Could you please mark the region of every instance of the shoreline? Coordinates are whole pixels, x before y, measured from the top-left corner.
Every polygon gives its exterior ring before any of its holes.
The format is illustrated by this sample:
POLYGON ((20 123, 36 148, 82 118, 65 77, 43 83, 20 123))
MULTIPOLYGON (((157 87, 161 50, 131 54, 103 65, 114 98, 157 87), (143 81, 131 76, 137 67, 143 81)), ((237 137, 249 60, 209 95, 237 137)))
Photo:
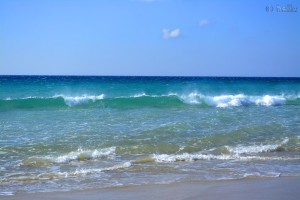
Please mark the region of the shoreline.
POLYGON ((90 200, 103 199, 161 199, 184 200, 200 199, 209 200, 218 199, 233 200, 244 199, 242 200, 252 199, 293 200, 300 199, 300 191, 299 187, 300 183, 300 177, 280 177, 278 178, 253 178, 232 180, 185 182, 157 185, 123 186, 125 187, 108 188, 83 190, 79 190, 63 192, 27 193, 17 193, 11 196, 0 196, 1 199, 14 200, 20 200, 41 199, 45 200, 56 199, 73 199, 77 200, 82 199, 90 200))

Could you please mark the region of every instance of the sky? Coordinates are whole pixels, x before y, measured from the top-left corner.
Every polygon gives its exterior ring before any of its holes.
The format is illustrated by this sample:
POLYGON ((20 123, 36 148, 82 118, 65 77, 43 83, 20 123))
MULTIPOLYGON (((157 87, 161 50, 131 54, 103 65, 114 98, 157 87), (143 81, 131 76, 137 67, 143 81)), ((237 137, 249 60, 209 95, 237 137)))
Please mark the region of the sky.
POLYGON ((300 77, 300 1, 250 1, 184 0, 38 0, 0 0, 0 75, 108 75, 141 76, 259 76, 300 77), (284 7, 296 12, 279 12, 284 7))

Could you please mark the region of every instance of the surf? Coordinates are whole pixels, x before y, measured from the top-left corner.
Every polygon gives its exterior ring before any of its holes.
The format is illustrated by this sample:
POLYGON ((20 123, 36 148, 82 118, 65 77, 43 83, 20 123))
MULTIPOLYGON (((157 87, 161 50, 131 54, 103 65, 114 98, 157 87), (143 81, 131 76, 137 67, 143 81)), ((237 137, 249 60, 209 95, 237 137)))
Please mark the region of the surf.
POLYGON ((61 94, 48 97, 35 97, 13 98, 0 99, 0 108, 5 109, 13 108, 22 109, 47 108, 55 108, 59 109, 68 108, 86 108, 98 106, 116 108, 131 108, 154 107, 160 108, 192 107, 207 107, 224 108, 229 107, 252 106, 265 106, 267 107, 272 106, 295 105, 300 105, 300 99, 299 95, 273 95, 265 94, 267 95, 256 96, 241 94, 216 95, 212 96, 196 92, 190 92, 192 93, 185 94, 171 93, 159 95, 153 94, 139 93, 134 95, 110 97, 104 94, 94 95, 86 95, 86 94, 75 96, 61 94))

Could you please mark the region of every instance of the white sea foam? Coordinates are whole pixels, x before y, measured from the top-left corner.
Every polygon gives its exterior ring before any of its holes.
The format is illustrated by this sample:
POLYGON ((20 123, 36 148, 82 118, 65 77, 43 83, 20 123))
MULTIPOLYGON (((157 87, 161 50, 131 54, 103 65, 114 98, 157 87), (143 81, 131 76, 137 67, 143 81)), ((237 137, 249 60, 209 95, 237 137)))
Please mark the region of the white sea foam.
POLYGON ((57 158, 52 158, 53 161, 57 163, 65 163, 70 162, 76 160, 86 160, 98 158, 110 158, 110 159, 114 158, 116 149, 116 147, 109 147, 111 148, 107 148, 96 150, 86 150, 78 149, 78 151, 68 153, 68 154, 56 157, 57 158))
POLYGON ((264 177, 273 178, 280 177, 281 173, 272 172, 264 173, 257 172, 254 172, 250 173, 245 173, 243 176, 243 178, 249 178, 264 177))
POLYGON ((268 106, 277 105, 281 105, 285 103, 286 99, 282 96, 274 96, 266 95, 262 97, 257 97, 255 98, 254 96, 255 104, 259 105, 268 106))
POLYGON ((204 103, 210 106, 218 107, 222 107, 222 108, 226 107, 239 106, 251 105, 252 104, 264 106, 268 106, 281 105, 285 104, 287 100, 293 98, 291 97, 286 97, 282 95, 277 95, 271 96, 273 95, 253 96, 248 96, 244 94, 228 95, 207 96, 197 92, 192 92, 186 95, 179 95, 175 94, 184 102, 190 104, 200 104, 204 103))
POLYGON ((205 97, 201 94, 196 92, 191 92, 193 93, 190 93, 186 95, 180 95, 179 98, 183 100, 185 103, 192 104, 200 104, 201 102, 201 98, 205 97))
POLYGON ((5 191, 1 192, 0 191, 0 196, 13 196, 14 194, 14 192, 8 191, 7 192, 5 191))
POLYGON ((236 154, 249 154, 260 153, 274 151, 281 145, 272 144, 274 145, 260 145, 246 146, 228 147, 229 152, 236 154))
MULTIPOLYGON (((148 94, 144 92, 138 93, 130 96, 126 96, 112 97, 110 98, 135 98, 148 97, 153 98, 168 97, 172 98, 172 97, 180 99, 184 103, 192 105, 201 105, 199 104, 215 107, 225 108, 226 107, 232 107, 253 105, 264 106, 272 106, 283 105, 290 101, 298 101, 300 97, 297 95, 268 95, 254 96, 243 94, 226 94, 211 96, 213 95, 205 95, 194 90, 193 92, 185 94, 181 94, 172 92, 165 94, 155 95, 157 94, 148 94)), ((79 96, 70 96, 61 94, 48 97, 43 97, 31 96, 20 98, 13 98, 9 97, 1 100, 9 101, 16 100, 44 99, 59 98, 63 98, 65 103, 70 107, 83 104, 87 104, 95 101, 104 99, 105 95, 104 94, 96 95, 86 95, 86 94, 79 96)))
POLYGON ((72 105, 76 105, 82 103, 84 103, 90 101, 94 101, 104 99, 105 94, 95 95, 86 95, 86 94, 79 96, 69 96, 61 94, 57 95, 51 96, 48 97, 36 96, 31 96, 18 98, 14 98, 8 97, 4 99, 1 100, 5 100, 7 101, 16 100, 20 100, 37 99, 42 99, 63 98, 67 104, 71 106, 72 105))
POLYGON ((81 148, 76 151, 73 151, 67 154, 55 157, 53 156, 45 156, 43 157, 39 156, 35 156, 24 159, 20 164, 20 165, 37 167, 46 166, 50 165, 54 163, 68 163, 74 161, 81 161, 94 159, 101 158, 114 159, 116 152, 116 147, 112 147, 108 148, 91 150, 85 150, 81 149, 81 148))
MULTIPOLYGON (((226 94, 211 96, 213 95, 205 95, 196 91, 185 94, 181 94, 172 92, 165 94, 158 95, 154 94, 148 94, 144 92, 138 93, 130 96, 126 96, 114 97, 115 98, 131 98, 150 97, 154 98, 165 97, 176 97, 186 104, 192 104, 190 105, 199 104, 205 104, 209 106, 218 107, 224 107, 241 106, 250 105, 269 106, 284 105, 288 100, 294 101, 300 99, 299 95, 268 95, 254 96, 243 94, 226 94)), ((83 104, 90 102, 94 102, 98 100, 104 99, 105 95, 104 94, 96 95, 86 95, 86 94, 79 96, 71 96, 60 94, 49 97, 45 97, 31 96, 19 98, 14 98, 8 97, 2 100, 10 101, 13 100, 41 99, 63 98, 65 102, 68 106, 73 106, 83 104)))
POLYGON ((104 96, 102 93, 101 95, 95 96, 91 96, 85 95, 81 96, 69 97, 70 96, 63 97, 65 102, 66 102, 67 105, 71 106, 87 103, 88 101, 92 101, 95 102, 96 100, 100 100, 104 98, 104 96))
MULTIPOLYGON (((130 96, 130 98, 134 98, 145 97, 150 97, 155 98, 164 97, 177 96, 177 94, 175 93, 171 93, 159 95, 150 95, 143 92, 144 93, 138 93, 134 95, 130 96)), ((123 98, 127 98, 125 97, 120 97, 123 98)))
POLYGON ((193 105, 198 104, 205 104, 209 106, 224 108, 226 107, 241 106, 251 105, 268 106, 272 106, 281 105, 285 104, 287 100, 294 100, 299 98, 299 96, 289 95, 286 96, 282 95, 270 95, 254 96, 242 94, 230 95, 232 94, 226 95, 215 95, 217 96, 204 95, 196 91, 187 94, 169 93, 165 95, 151 95, 144 93, 139 93, 129 97, 137 98, 140 97, 170 97, 174 96, 177 97, 185 103, 193 105))
POLYGON ((221 107, 236 106, 247 105, 250 103, 246 96, 242 94, 237 94, 239 95, 223 95, 211 97, 206 98, 207 103, 217 107, 221 107))
POLYGON ((286 101, 286 99, 282 96, 272 96, 268 95, 260 96, 247 96, 243 94, 240 94, 236 95, 225 95, 210 97, 206 98, 206 102, 208 99, 208 103, 217 107, 223 107, 238 106, 256 104, 254 105, 268 106, 283 105, 286 101))
MULTIPOLYGON (((25 173, 14 173, 6 175, 6 177, 1 179, 0 177, 0 182, 14 182, 18 181, 19 182, 23 182, 39 180, 50 180, 54 178, 58 178, 60 179, 77 176, 80 175, 85 175, 94 173, 98 173, 108 171, 113 171, 128 168, 132 166, 131 162, 124 162, 126 163, 117 164, 110 167, 98 168, 82 169, 78 169, 72 172, 48 172, 39 174, 25 173)), ((10 195, 8 191, 8 193, 2 192, 4 193, 0 193, 0 197, 2 195, 10 195)))
POLYGON ((191 153, 175 154, 153 154, 152 157, 153 161, 158 162, 179 162, 177 161, 189 162, 199 160, 239 160, 243 161, 252 160, 300 160, 300 157, 294 157, 262 156, 258 153, 269 152, 274 151, 282 145, 287 143, 290 140, 286 137, 283 141, 277 144, 256 145, 244 146, 230 147, 226 146, 230 154, 218 154, 218 155, 208 152, 214 152, 215 149, 212 149, 206 152, 191 153))
POLYGON ((199 154, 194 154, 184 153, 182 154, 170 154, 172 155, 166 154, 153 154, 152 157, 153 158, 155 162, 176 162, 180 161, 185 162, 189 162, 199 160, 231 160, 236 159, 236 156, 226 155, 217 155, 207 154, 209 155, 198 153, 199 154))
POLYGON ((153 154, 152 157, 153 161, 156 162, 162 163, 167 162, 165 163, 172 162, 190 162, 200 160, 234 160, 241 161, 262 160, 281 160, 285 161, 290 160, 300 160, 300 158, 298 157, 273 157, 253 156, 245 156, 237 154, 228 154, 230 155, 223 154, 219 155, 209 154, 204 154, 200 153, 194 154, 185 153, 183 154, 170 154, 172 155, 166 154, 153 154))
POLYGON ((101 168, 85 169, 79 169, 72 173, 70 174, 73 175, 84 175, 94 173, 98 173, 106 171, 113 171, 115 170, 127 168, 131 166, 132 165, 131 162, 124 162, 126 163, 119 164, 109 167, 101 168))
POLYGON ((36 99, 47 99, 47 97, 43 97, 33 96, 28 96, 28 97, 14 98, 8 97, 4 99, 1 100, 5 100, 8 101, 15 100, 21 100, 36 99))
POLYGON ((226 146, 230 153, 237 154, 254 154, 266 152, 276 151, 276 149, 277 149, 288 142, 289 140, 287 137, 280 142, 276 144, 262 144, 258 145, 242 146, 230 147, 226 146))
POLYGON ((148 95, 147 94, 143 92, 144 93, 139 93, 129 97, 137 98, 141 97, 150 96, 148 95))
POLYGON ((102 95, 90 95, 74 96, 57 95, 53 96, 53 98, 55 98, 62 97, 67 105, 69 106, 73 106, 88 103, 89 101, 96 102, 94 101, 104 99, 104 94, 100 94, 102 95))

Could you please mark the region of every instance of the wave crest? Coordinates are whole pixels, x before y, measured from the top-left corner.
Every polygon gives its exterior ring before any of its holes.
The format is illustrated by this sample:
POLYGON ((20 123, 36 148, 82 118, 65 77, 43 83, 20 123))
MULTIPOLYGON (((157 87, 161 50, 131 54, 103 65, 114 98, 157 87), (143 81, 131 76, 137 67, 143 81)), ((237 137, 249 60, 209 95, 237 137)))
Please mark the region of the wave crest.
POLYGON ((137 160, 138 164, 140 162, 180 162, 178 161, 185 162, 189 162, 199 160, 238 160, 242 161, 255 160, 299 160, 300 157, 285 157, 270 155, 263 155, 260 153, 279 151, 281 150, 282 146, 288 143, 290 139, 286 138, 277 144, 254 145, 246 146, 229 147, 227 146, 219 148, 219 151, 216 151, 216 149, 212 149, 204 152, 193 153, 171 154, 154 154, 150 157, 144 158, 137 160))
POLYGON ((64 99, 65 103, 69 106, 73 106, 77 105, 84 104, 88 103, 90 101, 95 102, 96 100, 100 100, 104 99, 104 94, 102 94, 97 96, 93 95, 88 95, 76 96, 72 96, 56 95, 52 97, 54 98, 58 98, 60 97, 64 99))
POLYGON ((84 175, 94 173, 98 173, 106 171, 113 171, 126 168, 130 167, 132 165, 131 162, 124 162, 126 163, 118 164, 114 165, 114 166, 102 168, 83 169, 78 169, 74 172, 69 174, 74 175, 84 175))
POLYGON ((249 96, 243 94, 231 95, 206 96, 200 93, 194 92, 193 92, 187 95, 182 95, 181 94, 180 99, 186 103, 191 104, 206 104, 210 106, 218 107, 225 108, 223 107, 239 106, 252 105, 250 104, 265 106, 272 106, 281 105, 285 104, 288 99, 289 101, 289 98, 282 95, 281 96, 277 95, 249 96))
POLYGON ((110 159, 114 158, 116 149, 116 147, 109 147, 111 148, 106 148, 98 150, 88 150, 78 149, 78 151, 68 153, 68 154, 61 156, 56 157, 58 158, 54 158, 54 162, 59 163, 67 163, 75 160, 79 160, 80 161, 93 159, 98 158, 110 158, 110 159))
POLYGON ((112 147, 108 148, 91 150, 84 150, 80 148, 76 151, 71 152, 67 154, 55 157, 52 157, 48 156, 42 157, 36 156, 27 158, 22 161, 21 165, 26 166, 39 167, 51 165, 51 164, 56 163, 60 164, 63 163, 68 163, 74 161, 82 161, 100 158, 114 159, 114 158, 116 154, 116 147, 112 147))
POLYGON ((60 108, 67 107, 73 107, 80 106, 81 108, 100 105, 110 107, 130 108, 149 107, 158 107, 162 108, 167 107, 180 107, 184 106, 213 107, 223 108, 227 107, 250 106, 250 105, 263 106, 276 106, 288 104, 295 105, 300 105, 300 97, 293 95, 270 95, 254 96, 242 94, 216 95, 214 96, 206 95, 196 92, 192 92, 187 94, 182 94, 172 93, 157 95, 152 95, 144 93, 140 93, 130 96, 108 97, 104 94, 96 95, 91 95, 71 96, 60 94, 62 95, 55 95, 51 97, 38 97, 32 96, 18 99, 8 98, 0 100, 0 108, 29 108, 52 107, 60 108))

